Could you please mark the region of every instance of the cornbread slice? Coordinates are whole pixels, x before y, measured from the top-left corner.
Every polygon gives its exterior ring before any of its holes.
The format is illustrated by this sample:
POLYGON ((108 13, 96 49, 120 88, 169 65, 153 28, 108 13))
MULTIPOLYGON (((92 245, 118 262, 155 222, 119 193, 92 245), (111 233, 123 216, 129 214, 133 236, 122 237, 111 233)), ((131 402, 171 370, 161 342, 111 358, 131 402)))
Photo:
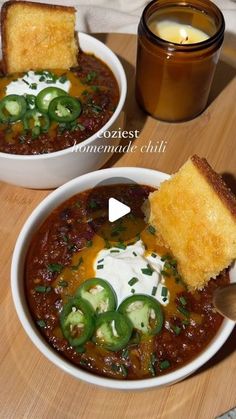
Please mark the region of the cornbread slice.
POLYGON ((67 69, 77 64, 77 58, 78 48, 75 37, 75 9, 71 7, 58 6, 40 3, 36 3, 24 1, 9 1, 4 3, 1 12, 1 30, 4 73, 8 73, 23 72, 31 69, 35 70, 40 69, 56 69, 54 68, 67 69))
POLYGON ((206 160, 194 155, 181 167, 179 171, 168 180, 162 183, 159 189, 149 195, 150 211, 150 217, 149 221, 157 230, 171 250, 178 263, 178 269, 189 289, 201 289, 211 278, 215 278, 223 269, 229 266, 236 257, 236 198, 227 187, 219 175, 215 173, 206 160))

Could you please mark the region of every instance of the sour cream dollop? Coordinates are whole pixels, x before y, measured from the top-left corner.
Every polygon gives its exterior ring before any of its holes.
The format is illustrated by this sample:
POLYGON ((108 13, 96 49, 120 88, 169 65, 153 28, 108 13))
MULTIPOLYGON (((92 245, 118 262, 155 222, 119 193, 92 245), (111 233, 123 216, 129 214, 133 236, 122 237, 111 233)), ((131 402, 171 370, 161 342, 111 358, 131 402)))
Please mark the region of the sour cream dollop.
POLYGON ((94 263, 94 269, 96 273, 96 276, 106 280, 110 283, 117 295, 118 305, 126 298, 131 295, 140 294, 152 295, 155 298, 163 305, 167 305, 169 302, 169 293, 167 289, 167 294, 164 298, 162 289, 165 285, 165 280, 162 276, 161 273, 164 263, 159 255, 155 253, 147 254, 145 247, 141 239, 132 245, 129 245, 124 249, 113 247, 109 249, 104 249, 99 252, 94 263))
POLYGON ((68 93, 71 85, 71 83, 68 79, 63 82, 60 81, 60 77, 55 80, 55 82, 46 83, 45 81, 41 81, 39 80, 43 75, 37 74, 33 71, 28 71, 24 76, 17 79, 9 83, 6 88, 6 95, 15 94, 19 95, 23 95, 27 94, 36 96, 42 90, 48 87, 56 87, 61 89, 68 93))

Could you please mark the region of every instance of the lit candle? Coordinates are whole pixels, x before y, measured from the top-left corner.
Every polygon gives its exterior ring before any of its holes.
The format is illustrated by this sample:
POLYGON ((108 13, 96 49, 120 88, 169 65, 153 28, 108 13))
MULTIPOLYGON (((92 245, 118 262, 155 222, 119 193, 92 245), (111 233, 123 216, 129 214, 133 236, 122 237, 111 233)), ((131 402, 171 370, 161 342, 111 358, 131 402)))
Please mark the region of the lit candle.
POLYGON ((166 41, 175 43, 180 44, 191 44, 201 42, 209 39, 209 35, 201 30, 190 25, 183 24, 170 20, 156 21, 158 20, 152 19, 148 25, 150 30, 156 35, 166 41))
POLYGON ((153 0, 145 7, 138 28, 138 41, 136 75, 136 98, 141 107, 148 113, 161 120, 174 122, 192 119, 203 111, 207 104, 210 89, 224 36, 224 19, 222 13, 212 1, 207 0, 163 0, 153 0))

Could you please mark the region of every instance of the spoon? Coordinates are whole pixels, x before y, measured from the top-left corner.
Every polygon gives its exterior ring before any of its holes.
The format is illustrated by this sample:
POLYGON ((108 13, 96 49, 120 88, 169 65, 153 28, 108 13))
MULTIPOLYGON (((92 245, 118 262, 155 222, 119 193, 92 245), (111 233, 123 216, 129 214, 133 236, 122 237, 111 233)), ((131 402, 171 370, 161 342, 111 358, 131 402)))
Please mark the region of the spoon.
POLYGON ((232 284, 230 284, 216 289, 213 294, 213 304, 217 311, 222 315, 236 322, 236 283, 232 284))

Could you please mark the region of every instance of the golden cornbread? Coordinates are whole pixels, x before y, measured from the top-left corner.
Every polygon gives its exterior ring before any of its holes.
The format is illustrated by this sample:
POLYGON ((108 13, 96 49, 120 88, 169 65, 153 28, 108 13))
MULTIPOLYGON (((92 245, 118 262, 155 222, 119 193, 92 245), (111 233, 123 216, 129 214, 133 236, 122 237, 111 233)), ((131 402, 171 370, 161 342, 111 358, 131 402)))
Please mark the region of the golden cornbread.
POLYGON ((71 7, 58 6, 38 3, 19 1, 10 1, 3 4, 1 15, 1 28, 3 59, 3 67, 5 73, 25 72, 31 69, 35 70, 40 69, 56 69, 54 68, 67 69, 77 64, 77 58, 78 48, 75 37, 75 9, 71 7))
POLYGON ((194 155, 181 167, 179 171, 168 180, 162 183, 158 190, 150 194, 149 198, 150 208, 150 214, 149 223, 153 225, 168 245, 178 264, 178 269, 189 289, 200 289, 208 282, 210 278, 214 278, 225 268, 229 266, 236 257, 236 198, 227 187, 220 176, 214 172, 206 160, 194 155))

